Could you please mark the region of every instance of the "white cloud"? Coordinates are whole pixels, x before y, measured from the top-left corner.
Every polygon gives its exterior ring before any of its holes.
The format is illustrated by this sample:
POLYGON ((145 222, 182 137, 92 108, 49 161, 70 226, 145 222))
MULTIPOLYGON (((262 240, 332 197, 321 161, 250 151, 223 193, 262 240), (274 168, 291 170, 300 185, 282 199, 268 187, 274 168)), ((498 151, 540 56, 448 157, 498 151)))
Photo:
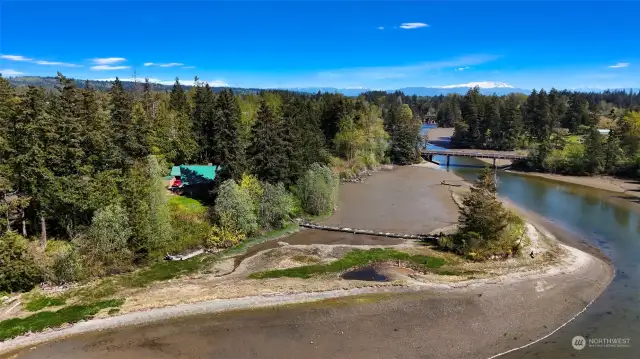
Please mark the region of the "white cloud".
POLYGON ((353 83, 364 83, 373 80, 380 80, 404 78, 416 75, 418 73, 450 68, 456 68, 482 64, 497 59, 499 56, 482 54, 476 54, 445 60, 440 60, 409 65, 378 67, 370 67, 350 68, 322 71, 315 76, 321 80, 329 81, 333 83, 337 80, 353 83))
POLYGON ((36 64, 41 65, 63 66, 66 67, 82 67, 82 65, 72 64, 73 63, 57 62, 47 61, 39 60, 38 60, 33 62, 36 64))
POLYGON ((24 73, 11 69, 0 69, 0 74, 2 74, 4 76, 14 76, 21 75, 24 73))
POLYGON ((174 63, 158 63, 146 62, 148 63, 144 63, 144 66, 156 66, 165 68, 169 67, 173 67, 184 66, 184 64, 182 63, 172 62, 174 63))
POLYGON ((471 88, 477 86, 481 88, 513 88, 513 86, 509 84, 503 82, 485 81, 480 82, 472 82, 464 84, 447 85, 441 86, 435 86, 433 87, 446 89, 449 88, 471 88))
POLYGON ((196 67, 194 66, 185 66, 181 68, 185 69, 193 69, 196 67))
POLYGON ((629 63, 617 63, 614 65, 609 66, 609 68, 625 68, 629 66, 631 64, 629 63))
POLYGON ((382 26, 380 26, 376 29, 380 30, 384 30, 385 28, 382 26))
POLYGON ((415 22, 412 22, 408 23, 402 23, 399 27, 403 29, 415 29, 419 28, 428 27, 429 25, 425 23, 415 22))
MULTIPOLYGON (((213 80, 211 81, 198 81, 204 84, 208 83, 211 87, 227 87, 230 85, 224 81, 220 80, 213 80)), ((154 78, 149 78, 149 82, 154 83, 165 85, 172 85, 175 83, 175 79, 173 80, 161 80, 154 78)), ((145 78, 140 77, 136 79, 132 78, 118 78, 122 81, 132 82, 136 81, 141 83, 145 82, 145 78)), ((193 80, 186 81, 180 80, 180 83, 185 86, 196 86, 193 80)), ((97 81, 106 81, 111 82, 115 80, 115 78, 104 78, 102 79, 94 79, 97 81)))
POLYGON ((117 57, 112 57, 110 58, 96 58, 92 59, 93 62, 98 65, 109 65, 117 63, 126 61, 126 59, 125 58, 117 57))
POLYGON ((12 61, 18 61, 29 62, 33 60, 32 58, 27 58, 23 56, 19 55, 0 55, 0 58, 12 61))
POLYGON ((28 58, 21 55, 0 55, 0 58, 12 61, 28 62, 33 63, 39 65, 49 65, 69 67, 81 67, 81 65, 63 62, 58 62, 42 60, 35 60, 32 58, 28 58))
POLYGON ((468 66, 464 67, 460 67, 455 69, 455 71, 462 71, 466 70, 470 68, 471 67, 468 66))
POLYGON ((99 65, 97 66, 93 66, 89 69, 98 71, 109 70, 121 70, 128 69, 131 67, 129 66, 115 66, 103 65, 99 65))

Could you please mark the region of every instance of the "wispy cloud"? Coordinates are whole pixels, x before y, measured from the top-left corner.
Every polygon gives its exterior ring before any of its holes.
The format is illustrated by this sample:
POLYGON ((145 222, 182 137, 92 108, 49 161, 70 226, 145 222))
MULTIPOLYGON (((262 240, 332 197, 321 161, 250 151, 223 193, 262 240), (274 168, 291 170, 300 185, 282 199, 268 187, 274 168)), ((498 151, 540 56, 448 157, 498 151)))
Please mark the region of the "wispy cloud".
POLYGON ((468 66, 465 67, 459 67, 454 70, 457 71, 463 71, 471 68, 468 66))
MULTIPOLYGON (((217 80, 205 81, 199 80, 200 83, 204 84, 208 84, 213 87, 228 87, 229 85, 228 83, 222 80, 217 80)), ((175 80, 162 80, 154 78, 149 78, 149 82, 154 83, 165 85, 173 85, 175 82, 175 80)), ((145 82, 145 78, 136 78, 138 79, 130 78, 119 78, 120 81, 134 82, 134 81, 142 83, 145 82)), ((195 81, 191 80, 186 81, 180 80, 180 83, 185 86, 195 86, 195 81)), ((97 81, 106 81, 111 82, 115 80, 115 78, 103 78, 101 79, 94 79, 97 81)))
POLYGON ((7 60, 13 61, 33 63, 39 65, 51 65, 69 67, 82 67, 82 65, 72 64, 73 63, 60 62, 41 60, 37 60, 20 55, 0 55, 0 58, 7 60))
POLYGON ((370 80, 379 80, 405 78, 409 76, 413 76, 420 73, 450 68, 458 68, 481 64, 495 60, 500 57, 495 55, 480 54, 476 54, 445 60, 440 60, 400 66, 374 67, 349 68, 325 71, 318 73, 317 77, 322 80, 336 81, 337 80, 347 80, 353 83, 359 83, 366 82, 370 80))
POLYGON ((99 65, 110 65, 126 61, 126 59, 125 58, 117 57, 112 57, 108 58, 96 58, 92 59, 92 63, 99 65))
POLYGON ((378 30, 382 30, 386 29, 382 26, 377 27, 378 30))
POLYGON ((629 63, 617 63, 614 65, 609 66, 609 68, 625 68, 629 66, 631 64, 629 63))
POLYGON ((21 75, 24 73, 11 69, 0 69, 0 74, 8 76, 14 76, 21 75))
POLYGON ((420 28, 429 27, 429 25, 425 23, 417 22, 411 22, 407 23, 402 23, 399 27, 403 29, 415 29, 420 28))
POLYGON ((82 65, 75 64, 71 63, 60 62, 50 61, 38 60, 33 62, 36 64, 41 65, 64 66, 62 67, 82 67, 82 65))
POLYGON ((20 55, 6 55, 2 54, 4 55, 0 55, 0 58, 7 60, 14 61, 29 62, 33 60, 32 58, 28 58, 20 55))
POLYGON ((102 71, 117 70, 121 70, 128 69, 131 67, 129 66, 118 66, 100 65, 96 65, 98 66, 94 66, 90 67, 91 70, 102 71))
POLYGON ((194 66, 185 66, 181 68, 185 69, 193 69, 196 67, 194 66))
POLYGON ((183 65, 185 64, 176 62, 168 63, 159 63, 148 62, 144 63, 144 66, 149 66, 168 67, 172 67, 185 66, 183 65))

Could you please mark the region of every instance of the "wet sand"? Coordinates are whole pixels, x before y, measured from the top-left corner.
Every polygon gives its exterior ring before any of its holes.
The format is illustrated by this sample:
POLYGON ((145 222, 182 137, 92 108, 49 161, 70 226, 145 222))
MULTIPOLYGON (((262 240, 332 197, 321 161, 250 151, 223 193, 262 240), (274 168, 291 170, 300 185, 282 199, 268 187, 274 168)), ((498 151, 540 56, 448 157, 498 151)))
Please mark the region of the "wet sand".
POLYGON ((332 245, 357 245, 361 246, 372 245, 397 245, 405 242, 404 240, 396 238, 390 238, 377 236, 359 235, 341 232, 334 232, 308 229, 304 229, 289 236, 278 240, 271 240, 249 247, 245 253, 239 256, 235 257, 234 266, 236 267, 245 259, 265 250, 279 247, 282 242, 292 245, 327 244, 332 245))
POLYGON ((611 274, 604 263, 597 260, 577 273, 559 275, 545 279, 456 290, 429 290, 415 293, 331 300, 317 304, 308 304, 170 319, 157 323, 87 334, 41 345, 0 357, 4 359, 86 359, 233 358, 433 358, 484 358, 532 342, 561 325, 593 299, 608 284, 611 274))
POLYGON ((457 223, 458 208, 452 201, 447 187, 440 184, 443 180, 454 183, 462 179, 452 173, 416 166, 404 166, 388 172, 379 172, 368 178, 362 183, 347 183, 341 186, 338 208, 334 215, 322 222, 323 224, 377 230, 417 234, 428 233, 436 229, 457 223))
MULTIPOLYGON (((591 256, 583 256, 583 263, 573 271, 562 271, 550 276, 533 277, 518 281, 496 280, 483 284, 455 288, 424 285, 423 291, 383 297, 358 297, 354 299, 336 299, 321 303, 193 316, 169 320, 161 315, 162 309, 145 313, 131 313, 135 319, 154 323, 75 336, 62 340, 39 345, 0 357, 4 359, 34 359, 39 358, 64 359, 250 358, 485 358, 532 342, 563 324, 581 310, 604 290, 613 276, 612 268, 604 261, 591 256)), ((457 207, 450 198, 448 189, 440 184, 441 180, 453 181, 461 180, 452 173, 420 167, 404 167, 392 172, 380 172, 360 184, 343 185, 339 211, 324 223, 347 224, 352 227, 413 232, 426 232, 456 221, 457 207)), ((546 229, 563 240, 570 238, 573 243, 581 243, 580 239, 549 224, 546 229)), ((298 235, 325 236, 315 231, 301 231, 298 235)), ((111 318, 122 326, 128 323, 116 318, 111 318)), ((181 315, 198 314, 186 309, 181 315)))

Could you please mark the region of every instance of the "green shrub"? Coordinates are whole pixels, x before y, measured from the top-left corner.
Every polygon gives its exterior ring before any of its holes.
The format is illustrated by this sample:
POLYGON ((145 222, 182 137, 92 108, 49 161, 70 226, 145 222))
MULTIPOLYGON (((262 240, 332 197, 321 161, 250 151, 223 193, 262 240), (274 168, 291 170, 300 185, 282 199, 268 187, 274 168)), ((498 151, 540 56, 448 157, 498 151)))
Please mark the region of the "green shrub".
POLYGON ((169 200, 169 204, 171 215, 171 223, 173 239, 165 248, 166 252, 172 254, 195 249, 201 246, 208 236, 211 228, 207 219, 207 208, 198 201, 190 198, 179 196, 172 196, 169 200))
POLYGON ((85 258, 87 263, 91 265, 97 272, 92 274, 103 274, 100 269, 116 269, 131 263, 132 256, 127 246, 128 241, 132 234, 132 230, 129 224, 129 219, 126 210, 118 205, 111 205, 97 211, 94 215, 91 226, 88 231, 88 235, 77 238, 75 242, 80 252, 85 258))
POLYGON ((38 284, 43 281, 43 274, 27 251, 27 243, 25 239, 16 233, 11 231, 3 233, 0 237, 0 292, 8 292, 29 291, 38 284))
POLYGON ((219 224, 210 228, 210 231, 204 243, 205 248, 229 248, 243 241, 246 237, 244 233, 236 228, 236 224, 229 213, 223 212, 220 215, 218 220, 219 224))
POLYGON ((54 255, 51 270, 52 276, 51 280, 58 285, 76 281, 82 278, 82 267, 80 259, 75 250, 69 248, 68 250, 59 252, 54 255))
POLYGON ((337 201, 339 188, 339 180, 329 167, 324 166, 314 163, 299 180, 296 187, 297 196, 299 197, 304 211, 312 215, 317 215, 329 213, 333 210, 337 201))
POLYGON ((268 183, 264 183, 262 197, 261 195, 258 210, 259 225, 263 228, 269 230, 282 228, 291 218, 292 213, 295 211, 295 205, 291 196, 287 191, 282 183, 275 185, 268 183))
POLYGON ((255 233, 258 227, 253 201, 248 193, 241 191, 240 187, 232 180, 226 180, 220 186, 214 209, 218 222, 222 216, 228 215, 229 222, 230 230, 239 231, 249 235, 255 233))
POLYGON ((444 250, 454 250, 455 248, 454 241, 452 237, 448 236, 442 236, 437 238, 437 242, 438 246, 439 247, 444 250))

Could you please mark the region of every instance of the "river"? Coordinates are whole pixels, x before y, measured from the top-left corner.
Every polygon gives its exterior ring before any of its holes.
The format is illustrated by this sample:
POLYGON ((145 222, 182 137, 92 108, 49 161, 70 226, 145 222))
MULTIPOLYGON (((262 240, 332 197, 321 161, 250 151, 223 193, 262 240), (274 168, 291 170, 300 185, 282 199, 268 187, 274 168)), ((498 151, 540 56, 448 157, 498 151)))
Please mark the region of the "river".
MULTIPOLYGON (((524 349, 508 354, 504 358, 562 358, 569 357, 598 358, 637 358, 640 348, 640 273, 638 265, 640 255, 640 199, 633 197, 629 199, 620 194, 528 176, 498 171, 498 193, 522 208, 542 216, 567 230, 579 234, 585 241, 601 250, 611 260, 616 270, 616 275, 607 289, 585 312, 565 327, 547 339, 524 349), (568 344, 576 336, 595 339, 617 338, 630 340, 628 347, 596 347, 594 343, 577 352, 568 344)), ((483 162, 472 158, 452 157, 450 169, 442 168, 472 182, 478 171, 467 166, 483 166, 483 162)), ((441 163, 446 162, 436 156, 435 160, 441 163)))
MULTIPOLYGON (((558 280, 556 288, 537 293, 530 282, 520 282, 506 286, 480 287, 469 293, 442 293, 428 290, 387 300, 351 299, 347 302, 331 301, 324 303, 184 318, 96 333, 90 333, 44 344, 21 351, 17 359, 54 359, 238 358, 396 358, 483 358, 530 342, 561 324, 568 307, 574 313, 587 304, 580 295, 581 286, 596 288, 591 278, 579 280, 568 275, 567 281, 558 280), (528 336, 529 329, 534 330, 536 337, 528 336), (553 326, 549 317, 558 319, 553 326), (577 295, 563 296, 568 291, 577 295)), ((640 257, 640 204, 615 193, 498 171, 499 194, 525 210, 546 218, 566 231, 575 233, 607 256, 616 268, 616 275, 608 287, 583 314, 544 340, 505 355, 500 358, 597 358, 618 359, 636 358, 640 342, 640 273, 637 262, 640 257), (591 339, 629 339, 627 347, 613 348, 588 346, 578 351, 570 345, 576 335, 591 339)), ((453 157, 449 170, 470 181, 475 178, 478 170, 467 166, 483 166, 482 162, 474 159, 453 157)), ((401 195, 396 201, 407 201, 401 195)))

